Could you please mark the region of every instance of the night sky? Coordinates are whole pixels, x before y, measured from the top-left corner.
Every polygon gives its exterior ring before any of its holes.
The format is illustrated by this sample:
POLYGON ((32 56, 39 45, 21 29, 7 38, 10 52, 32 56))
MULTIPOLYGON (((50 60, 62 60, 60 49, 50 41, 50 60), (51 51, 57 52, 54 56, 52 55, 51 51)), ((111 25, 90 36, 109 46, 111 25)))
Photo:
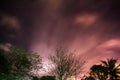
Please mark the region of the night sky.
POLYGON ((1 0, 0 3, 0 45, 7 43, 9 43, 16 46, 19 46, 26 49, 34 52, 38 52, 43 58, 43 59, 47 58, 48 54, 52 54, 52 53, 56 47, 60 46, 68 49, 71 51, 75 51, 77 55, 81 55, 82 58, 86 61, 86 65, 88 68, 92 65, 97 63, 101 60, 104 60, 108 58, 115 58, 120 59, 120 1, 118 0, 30 0, 12 0, 7 2, 1 0))

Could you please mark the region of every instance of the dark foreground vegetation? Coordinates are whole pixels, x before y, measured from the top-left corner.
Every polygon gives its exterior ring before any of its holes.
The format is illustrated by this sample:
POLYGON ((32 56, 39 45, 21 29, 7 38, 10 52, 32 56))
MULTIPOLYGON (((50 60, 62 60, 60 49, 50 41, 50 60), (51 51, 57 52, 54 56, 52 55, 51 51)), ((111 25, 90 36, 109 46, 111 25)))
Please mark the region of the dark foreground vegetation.
MULTIPOLYGON (((83 74, 83 67, 85 63, 85 62, 81 57, 77 56, 73 53, 68 51, 68 50, 60 48, 56 49, 54 54, 49 56, 48 58, 51 62, 51 63, 48 67, 48 75, 40 77, 38 73, 39 70, 43 68, 42 63, 42 58, 36 53, 30 52, 23 49, 12 46, 5 44, 4 46, 0 48, 0 80, 69 80, 73 80, 73 78, 75 78, 79 77, 82 72, 83 74)), ((85 76, 76 80, 120 80, 120 64, 117 63, 117 59, 111 58, 112 59, 108 59, 105 61, 101 61, 101 64, 97 65, 93 65, 90 69, 89 76, 85 76)))

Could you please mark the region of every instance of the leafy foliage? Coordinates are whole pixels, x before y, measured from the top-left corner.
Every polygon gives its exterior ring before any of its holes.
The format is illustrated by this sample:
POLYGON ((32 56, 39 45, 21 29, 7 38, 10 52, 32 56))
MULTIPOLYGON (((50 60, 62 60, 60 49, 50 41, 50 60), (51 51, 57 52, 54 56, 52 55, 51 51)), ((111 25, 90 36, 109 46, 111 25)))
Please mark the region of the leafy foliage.
POLYGON ((111 58, 113 59, 107 59, 107 61, 100 61, 103 63, 99 65, 93 65, 91 68, 91 74, 95 77, 96 77, 100 80, 120 80, 120 64, 118 65, 116 65, 117 61, 118 60, 111 58))
POLYGON ((21 79, 19 78, 26 76, 31 76, 33 75, 29 73, 30 71, 34 69, 35 71, 38 67, 39 64, 39 69, 42 68, 41 59, 41 57, 39 55, 32 53, 20 48, 14 47, 13 46, 9 47, 8 46, 6 47, 10 50, 8 51, 7 52, 1 49, 0 50, 0 76, 4 78, 6 78, 6 80, 10 80, 11 78, 15 78, 11 80, 18 80, 17 78, 21 79))

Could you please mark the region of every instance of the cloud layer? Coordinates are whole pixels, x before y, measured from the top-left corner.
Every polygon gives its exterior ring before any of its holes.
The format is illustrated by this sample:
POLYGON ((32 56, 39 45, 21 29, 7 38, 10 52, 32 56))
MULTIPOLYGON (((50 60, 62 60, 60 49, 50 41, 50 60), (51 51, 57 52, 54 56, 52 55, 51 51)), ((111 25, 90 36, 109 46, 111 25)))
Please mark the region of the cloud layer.
MULTIPOLYGON (((0 28, 3 29, 2 25, 6 26, 6 30, 0 30, 3 32, 0 32, 1 36, 3 36, 1 42, 5 41, 8 42, 21 46, 33 51, 38 52, 44 57, 48 56, 48 54, 52 53, 54 49, 58 46, 62 46, 69 49, 73 52, 75 50, 77 54, 79 54, 85 58, 89 63, 88 62, 89 67, 93 64, 98 62, 99 60, 104 59, 111 57, 120 58, 119 52, 120 46, 119 44, 120 40, 120 22, 119 24, 120 18, 120 12, 119 8, 120 4, 117 0, 69 0, 62 0, 58 1, 54 0, 47 1, 49 0, 37 0, 33 2, 23 2, 21 1, 20 3, 11 1, 11 5, 6 2, 2 2, 0 6, 1 11, 0 12, 2 14, 8 14, 5 16, 1 15, 0 28), (14 38, 10 38, 8 32, 12 29, 16 30, 15 31, 20 29, 20 31, 16 31, 21 34, 14 38)), ((14 36, 17 32, 13 33, 14 36)))

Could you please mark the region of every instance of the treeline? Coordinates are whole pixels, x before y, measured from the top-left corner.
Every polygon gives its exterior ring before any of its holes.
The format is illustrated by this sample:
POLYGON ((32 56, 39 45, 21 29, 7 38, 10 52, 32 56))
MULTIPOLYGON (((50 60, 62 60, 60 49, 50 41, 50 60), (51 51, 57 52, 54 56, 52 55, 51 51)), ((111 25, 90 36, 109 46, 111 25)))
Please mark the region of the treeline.
POLYGON ((46 72, 48 72, 49 73, 45 76, 39 77, 39 71, 44 68, 42 63, 42 59, 40 55, 37 53, 30 52, 26 50, 20 48, 7 44, 0 46, 0 80, 71 80, 75 79, 79 80, 120 80, 120 64, 117 63, 117 59, 112 58, 105 61, 101 61, 101 64, 97 65, 93 65, 90 69, 89 75, 85 76, 81 77, 81 75, 80 74, 85 72, 83 72, 85 61, 80 56, 76 55, 75 56, 75 52, 71 52, 68 50, 63 48, 59 48, 55 49, 55 50, 54 54, 48 56, 48 58, 50 62, 50 64, 47 68, 46 72), (82 78, 78 78, 80 79, 77 78, 80 77, 82 78))

